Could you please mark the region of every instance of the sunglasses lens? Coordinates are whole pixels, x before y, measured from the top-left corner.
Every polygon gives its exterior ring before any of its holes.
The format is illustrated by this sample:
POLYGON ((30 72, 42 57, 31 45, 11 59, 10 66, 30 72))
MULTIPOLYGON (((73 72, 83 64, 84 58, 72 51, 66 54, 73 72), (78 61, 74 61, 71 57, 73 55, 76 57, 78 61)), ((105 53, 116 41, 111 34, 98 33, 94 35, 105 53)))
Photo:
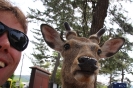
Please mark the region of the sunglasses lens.
POLYGON ((28 45, 28 41, 29 41, 27 36, 23 33, 19 31, 15 30, 11 30, 13 31, 10 31, 9 36, 8 34, 9 38, 10 44, 16 49, 19 51, 23 51, 27 46, 28 45))
POLYGON ((5 32, 5 27, 0 23, 0 34, 3 34, 4 30, 5 32))

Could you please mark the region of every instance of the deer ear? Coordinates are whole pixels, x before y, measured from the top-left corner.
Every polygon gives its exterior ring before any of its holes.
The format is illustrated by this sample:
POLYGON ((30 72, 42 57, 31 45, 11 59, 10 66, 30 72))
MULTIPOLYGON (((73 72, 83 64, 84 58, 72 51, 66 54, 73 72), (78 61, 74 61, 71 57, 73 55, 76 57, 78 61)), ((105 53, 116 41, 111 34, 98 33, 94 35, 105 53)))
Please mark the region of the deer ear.
POLYGON ((123 45, 125 41, 125 39, 123 38, 116 38, 109 40, 105 42, 103 46, 101 47, 102 53, 100 55, 101 58, 104 58, 109 57, 117 53, 119 50, 123 45))
POLYGON ((60 51, 61 51, 61 46, 65 43, 61 40, 60 35, 55 29, 50 26, 46 24, 41 24, 41 26, 40 26, 43 37, 48 46, 55 50, 60 51))

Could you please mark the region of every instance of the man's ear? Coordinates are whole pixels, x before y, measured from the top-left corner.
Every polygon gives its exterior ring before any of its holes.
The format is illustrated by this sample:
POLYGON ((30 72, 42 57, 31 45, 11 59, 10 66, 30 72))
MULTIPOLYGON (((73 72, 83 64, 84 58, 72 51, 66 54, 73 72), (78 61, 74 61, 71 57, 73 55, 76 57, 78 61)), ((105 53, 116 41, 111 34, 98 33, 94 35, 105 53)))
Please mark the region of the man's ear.
POLYGON ((123 45, 125 41, 125 39, 123 38, 115 38, 110 40, 109 40, 105 42, 103 46, 101 47, 102 53, 100 55, 101 58, 104 58, 112 56, 118 52, 123 45))
POLYGON ((60 51, 61 51, 62 48, 61 48, 64 43, 61 39, 60 36, 60 35, 55 29, 50 26, 46 24, 41 24, 41 26, 40 26, 43 37, 48 46, 55 50, 60 51))

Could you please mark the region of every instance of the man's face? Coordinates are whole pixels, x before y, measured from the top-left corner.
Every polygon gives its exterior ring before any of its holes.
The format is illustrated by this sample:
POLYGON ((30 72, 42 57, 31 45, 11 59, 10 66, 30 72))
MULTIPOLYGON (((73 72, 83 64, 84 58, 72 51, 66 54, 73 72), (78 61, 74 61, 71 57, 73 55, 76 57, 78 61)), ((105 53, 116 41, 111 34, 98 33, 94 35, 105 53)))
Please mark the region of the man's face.
MULTIPOLYGON (((2 85, 14 72, 16 68, 17 67, 21 57, 21 51, 16 50, 16 49, 11 46, 7 35, 7 32, 3 33, 5 34, 0 35, 0 85, 2 85)), ((11 28, 17 29, 18 30, 22 32, 24 32, 24 30, 18 21, 15 17, 11 12, 7 12, 6 10, 6 12, 0 11, 0 22, 4 23, 5 25, 11 28)))

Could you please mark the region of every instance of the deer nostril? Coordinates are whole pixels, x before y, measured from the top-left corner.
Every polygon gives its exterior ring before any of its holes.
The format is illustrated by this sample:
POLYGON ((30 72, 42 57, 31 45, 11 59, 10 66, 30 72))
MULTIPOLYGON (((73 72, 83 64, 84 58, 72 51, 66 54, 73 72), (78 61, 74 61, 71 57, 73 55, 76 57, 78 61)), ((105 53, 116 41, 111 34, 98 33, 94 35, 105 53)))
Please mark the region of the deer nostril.
POLYGON ((82 57, 80 58, 78 58, 79 63, 85 63, 88 59, 89 58, 82 57))
POLYGON ((89 62, 91 64, 96 65, 97 61, 93 59, 90 59, 89 62))

